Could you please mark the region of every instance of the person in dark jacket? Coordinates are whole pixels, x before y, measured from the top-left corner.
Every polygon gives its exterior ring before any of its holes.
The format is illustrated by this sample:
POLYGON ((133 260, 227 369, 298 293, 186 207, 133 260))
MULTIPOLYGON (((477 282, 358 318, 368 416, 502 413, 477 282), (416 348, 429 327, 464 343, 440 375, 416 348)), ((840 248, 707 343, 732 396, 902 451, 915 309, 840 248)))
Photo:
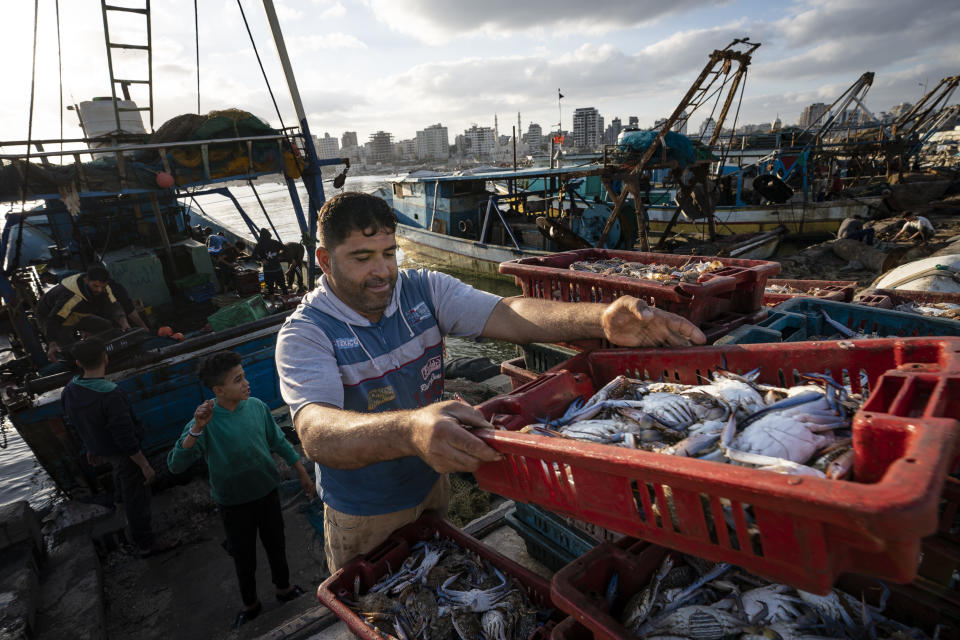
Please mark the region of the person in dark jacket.
POLYGON ((107 460, 112 466, 115 492, 123 503, 131 536, 140 556, 145 557, 173 548, 178 542, 157 539, 152 529, 150 504, 151 494, 149 486, 157 476, 142 451, 143 428, 124 392, 104 377, 108 359, 104 342, 94 337, 74 344, 71 350, 72 354, 83 373, 72 380, 64 389, 61 396, 63 412, 77 432, 85 448, 88 462, 93 466, 107 460))
POLYGON ((267 295, 274 296, 274 286, 278 284, 284 296, 288 294, 288 288, 285 280, 281 262, 284 252, 284 245, 272 238, 269 230, 262 228, 260 232, 259 240, 253 251, 253 257, 261 262, 263 268, 264 282, 267 288, 267 295))
POLYGON ((48 343, 47 356, 53 363, 63 347, 76 341, 76 330, 86 334, 94 334, 109 330, 115 324, 125 330, 131 328, 123 309, 109 284, 110 275, 106 268, 99 266, 91 266, 86 273, 70 276, 44 294, 37 305, 36 315, 48 343))

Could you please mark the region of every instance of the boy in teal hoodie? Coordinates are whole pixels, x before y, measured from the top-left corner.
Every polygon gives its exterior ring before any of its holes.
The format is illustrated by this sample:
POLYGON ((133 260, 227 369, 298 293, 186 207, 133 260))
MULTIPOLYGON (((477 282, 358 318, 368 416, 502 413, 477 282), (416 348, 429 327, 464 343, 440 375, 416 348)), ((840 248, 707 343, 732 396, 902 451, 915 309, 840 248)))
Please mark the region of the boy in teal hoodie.
POLYGON ((201 381, 214 392, 215 398, 200 405, 175 446, 168 455, 168 466, 173 473, 181 473, 202 457, 207 463, 212 496, 220 506, 228 548, 234 560, 244 607, 236 619, 237 627, 255 618, 262 609, 256 590, 256 539, 258 531, 267 555, 277 599, 284 603, 305 593, 300 587, 289 583, 289 570, 285 554, 284 527, 278 492, 280 476, 270 452, 281 456, 297 471, 302 488, 309 498, 315 497, 315 487, 294 449, 285 438, 264 402, 250 396, 250 387, 237 352, 225 351, 211 355, 202 361, 198 373, 201 381))

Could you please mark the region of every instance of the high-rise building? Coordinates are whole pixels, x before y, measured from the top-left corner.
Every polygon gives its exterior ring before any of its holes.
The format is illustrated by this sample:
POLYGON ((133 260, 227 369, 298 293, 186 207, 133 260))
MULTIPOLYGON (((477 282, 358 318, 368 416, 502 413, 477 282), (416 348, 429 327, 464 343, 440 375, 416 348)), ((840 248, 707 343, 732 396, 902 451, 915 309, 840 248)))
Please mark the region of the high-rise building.
POLYGON ((367 144, 368 148, 367 160, 374 163, 379 162, 383 163, 391 161, 394 151, 392 134, 382 131, 378 131, 371 135, 367 144))
POLYGON ((416 140, 417 144, 417 157, 421 160, 446 160, 449 156, 449 149, 448 132, 447 128, 438 123, 417 132, 416 140))
POLYGON ((800 128, 804 129, 822 120, 826 114, 828 109, 828 105, 821 103, 814 103, 809 105, 802 110, 798 124, 800 128))
POLYGON ((702 123, 699 130, 699 139, 702 141, 709 141, 715 131, 716 125, 715 120, 711 117, 707 117, 702 123))
POLYGON ((314 137, 315 144, 319 158, 322 159, 328 159, 340 157, 340 153, 339 140, 335 137, 331 137, 329 133, 325 133, 323 138, 314 137))
POLYGON ((479 127, 474 123, 471 128, 464 131, 464 138, 469 141, 468 149, 467 153, 473 155, 478 159, 485 159, 489 160, 496 144, 495 129, 488 127, 479 127))
POLYGON ((576 108, 573 116, 574 138, 574 147, 584 149, 593 149, 597 147, 601 144, 603 137, 603 120, 596 108, 592 107, 576 108))
POLYGON ((603 138, 604 144, 609 145, 616 144, 619 134, 622 129, 622 124, 619 117, 614 117, 611 122, 610 125, 606 127, 603 138))
POLYGON ((903 102, 891 108, 890 112, 895 120, 899 118, 903 115, 907 113, 913 106, 911 103, 903 102))
POLYGON ((341 143, 343 148, 359 146, 357 134, 355 131, 347 131, 342 134, 341 143))
POLYGON ((686 111, 681 112, 680 120, 673 126, 672 130, 678 133, 685 135, 687 134, 688 126, 688 115, 686 111))
POLYGON ((539 124, 531 123, 528 127, 526 138, 526 142, 529 152, 533 153, 542 150, 543 146, 543 138, 542 129, 539 124))
POLYGON ((400 148, 400 156, 403 161, 410 162, 418 160, 419 157, 418 152, 418 142, 417 138, 412 138, 410 139, 402 140, 397 144, 400 148))
POLYGON ((637 116, 629 116, 628 121, 628 127, 633 128, 638 128, 639 126, 639 120, 637 116))

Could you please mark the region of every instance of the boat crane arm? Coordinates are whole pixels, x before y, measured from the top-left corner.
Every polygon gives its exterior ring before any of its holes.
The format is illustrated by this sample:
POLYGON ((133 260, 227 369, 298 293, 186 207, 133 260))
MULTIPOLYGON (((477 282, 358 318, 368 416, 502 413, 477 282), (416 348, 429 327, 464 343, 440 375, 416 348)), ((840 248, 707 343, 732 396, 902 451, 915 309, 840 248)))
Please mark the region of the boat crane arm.
POLYGON ((520 344, 601 338, 618 345, 628 347, 661 346, 686 346, 705 343, 705 336, 696 326, 680 316, 649 306, 642 300, 628 296, 622 296, 610 304, 594 303, 569 303, 521 297, 505 298, 495 307, 482 332, 481 336, 520 344))

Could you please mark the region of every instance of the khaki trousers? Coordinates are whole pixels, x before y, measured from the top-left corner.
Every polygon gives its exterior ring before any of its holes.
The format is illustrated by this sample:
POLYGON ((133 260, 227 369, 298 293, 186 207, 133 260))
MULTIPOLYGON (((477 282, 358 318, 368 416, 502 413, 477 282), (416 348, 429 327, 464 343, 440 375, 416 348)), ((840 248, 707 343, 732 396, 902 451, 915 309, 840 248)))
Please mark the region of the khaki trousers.
POLYGON ((417 506, 396 512, 371 516, 358 516, 346 514, 335 510, 327 505, 324 510, 325 555, 331 574, 357 555, 367 553, 386 540, 393 531, 416 520, 424 511, 433 509, 445 517, 450 496, 450 478, 444 473, 438 480, 426 498, 417 506))

